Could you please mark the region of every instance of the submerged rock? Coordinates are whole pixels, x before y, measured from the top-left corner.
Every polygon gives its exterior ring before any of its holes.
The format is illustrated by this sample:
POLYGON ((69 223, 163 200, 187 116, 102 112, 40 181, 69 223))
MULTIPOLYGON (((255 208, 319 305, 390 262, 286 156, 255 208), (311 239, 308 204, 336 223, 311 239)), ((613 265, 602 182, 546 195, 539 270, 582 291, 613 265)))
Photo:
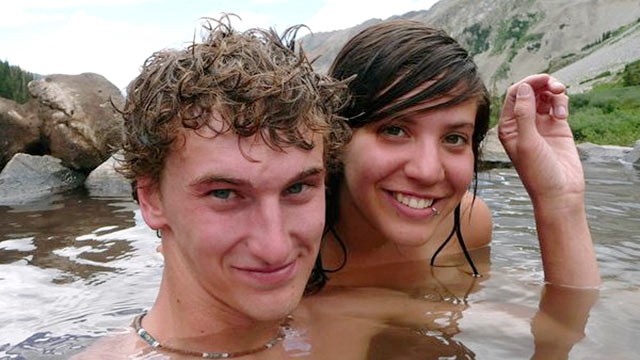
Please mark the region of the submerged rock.
POLYGON ((82 186, 86 176, 82 173, 63 166, 61 160, 48 155, 41 156, 37 156, 19 153, 14 156, 7 164, 0 174, 0 204, 4 205, 17 204, 33 201, 44 196, 69 190, 82 186))

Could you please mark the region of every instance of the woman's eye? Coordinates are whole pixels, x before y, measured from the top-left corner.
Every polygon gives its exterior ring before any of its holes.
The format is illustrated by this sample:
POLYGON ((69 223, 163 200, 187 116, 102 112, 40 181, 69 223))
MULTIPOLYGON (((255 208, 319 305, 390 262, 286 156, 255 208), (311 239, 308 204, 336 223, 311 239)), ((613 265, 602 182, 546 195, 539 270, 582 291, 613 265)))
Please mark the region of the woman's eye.
POLYGON ((403 136, 405 135, 405 131, 400 126, 390 125, 386 126, 381 129, 381 133, 386 135, 393 136, 403 136))
POLYGON ((447 135, 445 138, 445 142, 449 144, 458 145, 466 144, 467 142, 467 138, 461 135, 455 134, 450 134, 452 135, 447 135))
POLYGON ((210 195, 212 195, 214 197, 225 200, 231 198, 231 197, 233 194, 233 190, 227 189, 218 189, 210 191, 210 195))

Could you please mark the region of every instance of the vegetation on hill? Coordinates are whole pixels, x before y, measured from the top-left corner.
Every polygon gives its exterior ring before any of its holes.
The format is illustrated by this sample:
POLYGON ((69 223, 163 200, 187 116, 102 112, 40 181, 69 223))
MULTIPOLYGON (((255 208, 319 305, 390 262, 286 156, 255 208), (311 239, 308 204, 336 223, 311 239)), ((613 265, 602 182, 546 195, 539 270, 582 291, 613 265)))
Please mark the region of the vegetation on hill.
POLYGON ((496 72, 495 78, 507 78, 511 62, 521 49, 526 46, 530 51, 534 51, 540 48, 540 41, 544 34, 538 33, 532 34, 528 33, 529 29, 543 18, 544 15, 540 13, 527 13, 526 15, 504 20, 500 23, 493 47, 492 52, 494 55, 508 51, 508 55, 506 60, 496 72))
POLYGON ((611 145, 632 146, 640 137, 640 59, 625 66, 624 70, 617 76, 614 82, 597 85, 591 91, 581 94, 572 95, 570 99, 571 115, 570 124, 577 141, 611 145))
POLYGON ((560 56, 560 57, 550 59, 547 68, 542 72, 552 73, 585 57, 596 50, 610 43, 618 41, 625 36, 625 32, 637 26, 640 22, 640 18, 639 18, 632 22, 621 26, 616 29, 604 31, 599 38, 594 41, 583 46, 578 53, 571 52, 560 56))
POLYGON ((0 61, 0 97, 1 97, 13 100, 19 103, 25 103, 29 97, 27 86, 28 82, 34 79, 35 75, 28 72, 24 71, 18 66, 11 65, 6 61, 0 61))

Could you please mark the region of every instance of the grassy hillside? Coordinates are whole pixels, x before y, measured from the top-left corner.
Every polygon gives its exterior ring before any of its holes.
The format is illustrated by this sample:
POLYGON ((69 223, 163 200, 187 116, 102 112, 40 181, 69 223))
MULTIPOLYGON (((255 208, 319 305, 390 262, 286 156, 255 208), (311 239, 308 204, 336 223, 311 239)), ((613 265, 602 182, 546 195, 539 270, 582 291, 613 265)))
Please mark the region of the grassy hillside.
POLYGON ((577 141, 611 145, 632 146, 636 140, 640 139, 640 60, 625 66, 624 70, 619 74, 617 74, 615 82, 598 85, 588 92, 571 96, 570 103, 571 113, 570 124, 577 141))
POLYGON ((612 145, 631 146, 640 138, 640 86, 620 87, 601 85, 586 93, 571 96, 571 113, 570 124, 577 142, 587 142, 612 145))

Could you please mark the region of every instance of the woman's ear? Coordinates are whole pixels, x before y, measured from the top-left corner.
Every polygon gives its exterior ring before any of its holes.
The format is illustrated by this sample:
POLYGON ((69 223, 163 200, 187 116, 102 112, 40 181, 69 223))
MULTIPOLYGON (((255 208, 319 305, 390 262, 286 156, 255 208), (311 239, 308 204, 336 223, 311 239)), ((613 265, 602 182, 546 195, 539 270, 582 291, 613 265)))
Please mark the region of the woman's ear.
POLYGON ((166 224, 166 220, 164 214, 164 208, 160 191, 160 185, 148 177, 140 177, 136 179, 136 190, 141 213, 146 224, 151 228, 155 230, 162 229, 166 224))

